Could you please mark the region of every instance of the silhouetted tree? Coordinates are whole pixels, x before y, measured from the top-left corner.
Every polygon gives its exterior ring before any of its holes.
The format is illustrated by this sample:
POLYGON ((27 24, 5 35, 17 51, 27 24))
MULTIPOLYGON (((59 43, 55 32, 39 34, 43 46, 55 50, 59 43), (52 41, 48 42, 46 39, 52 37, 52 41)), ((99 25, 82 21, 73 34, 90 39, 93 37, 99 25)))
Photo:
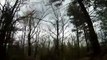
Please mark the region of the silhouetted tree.
POLYGON ((20 0, 16 0, 14 5, 12 5, 14 6, 10 5, 9 1, 5 0, 5 4, 3 5, 1 5, 0 10, 1 8, 0 13, 1 11, 0 20, 0 55, 1 59, 6 60, 6 49, 8 41, 11 39, 12 33, 11 35, 12 31, 14 31, 14 22, 15 24, 14 20, 15 22, 14 17, 15 15, 18 10, 20 4, 20 0))
POLYGON ((93 27, 93 24, 89 15, 83 3, 82 4, 82 0, 77 0, 77 1, 80 6, 83 13, 86 18, 86 23, 88 24, 90 37, 90 41, 92 46, 93 52, 95 54, 97 54, 101 52, 100 43, 99 45, 98 39, 93 27))

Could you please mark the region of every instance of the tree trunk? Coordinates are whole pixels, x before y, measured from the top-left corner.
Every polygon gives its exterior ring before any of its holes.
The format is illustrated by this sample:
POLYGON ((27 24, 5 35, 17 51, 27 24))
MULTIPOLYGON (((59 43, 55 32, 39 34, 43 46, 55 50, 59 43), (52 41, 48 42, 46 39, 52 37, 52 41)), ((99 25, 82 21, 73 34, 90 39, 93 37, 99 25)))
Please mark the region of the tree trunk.
POLYGON ((5 41, 5 37, 6 35, 5 32, 7 31, 1 30, 0 35, 0 59, 5 60, 6 60, 6 48, 5 43, 6 45, 5 41))
POLYGON ((31 40, 29 35, 28 37, 28 56, 31 56, 31 44, 30 40, 31 40))
POLYGON ((6 60, 6 48, 2 45, 4 44, 0 42, 0 59, 5 60, 6 60))
POLYGON ((85 7, 84 6, 84 5, 81 0, 77 0, 80 6, 82 11, 84 14, 86 18, 86 22, 87 22, 89 28, 90 40, 92 47, 93 53, 96 54, 100 53, 101 50, 100 45, 98 41, 97 35, 94 30, 93 25, 93 24, 89 15, 88 12, 87 12, 85 7))
POLYGON ((28 56, 31 56, 31 20, 29 20, 29 28, 28 39, 28 56))
POLYGON ((55 55, 55 60, 59 60, 59 21, 58 20, 56 21, 57 27, 57 37, 55 45, 55 51, 56 57, 55 55))
POLYGON ((77 49, 78 47, 77 54, 77 60, 79 59, 80 55, 80 51, 79 40, 79 31, 78 27, 76 27, 76 31, 77 39, 77 49))

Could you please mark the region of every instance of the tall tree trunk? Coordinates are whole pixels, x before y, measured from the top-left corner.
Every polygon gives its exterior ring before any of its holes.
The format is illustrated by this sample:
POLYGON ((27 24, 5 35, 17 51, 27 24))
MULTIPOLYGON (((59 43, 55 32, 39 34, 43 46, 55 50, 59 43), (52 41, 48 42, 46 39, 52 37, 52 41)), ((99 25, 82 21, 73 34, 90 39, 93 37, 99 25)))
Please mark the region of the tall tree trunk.
POLYGON ((77 42, 76 40, 77 52, 77 58, 76 59, 78 60, 80 56, 80 51, 79 40, 79 28, 77 26, 77 22, 75 26, 76 26, 76 34, 77 42))
POLYGON ((96 54, 100 53, 101 50, 100 45, 98 41, 98 39, 93 27, 93 24, 89 15, 83 3, 82 4, 82 0, 77 0, 80 6, 82 11, 84 14, 86 18, 86 22, 87 22, 89 28, 90 40, 92 47, 93 53, 96 54))
POLYGON ((58 20, 56 21, 57 27, 57 37, 55 45, 56 45, 55 48, 55 52, 56 56, 55 59, 58 60, 59 60, 59 21, 58 20))
POLYGON ((29 20, 29 28, 28 39, 28 56, 31 56, 31 20, 29 20))

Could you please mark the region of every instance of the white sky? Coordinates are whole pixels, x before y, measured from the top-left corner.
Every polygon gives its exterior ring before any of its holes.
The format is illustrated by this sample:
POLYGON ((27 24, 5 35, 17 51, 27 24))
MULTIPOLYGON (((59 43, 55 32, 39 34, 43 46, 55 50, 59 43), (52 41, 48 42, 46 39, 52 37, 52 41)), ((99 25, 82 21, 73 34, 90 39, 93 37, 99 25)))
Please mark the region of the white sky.
MULTIPOLYGON (((31 9, 28 8, 29 10, 37 8, 35 9, 39 10, 41 9, 41 5, 42 4, 36 3, 38 2, 42 3, 40 2, 43 0, 29 0, 28 4, 31 4, 30 7, 31 5, 31 9), (33 4, 32 5, 32 3, 33 3, 33 4)), ((62 6, 68 5, 67 4, 72 0, 66 0, 64 1, 62 6)), ((25 12, 27 11, 27 8, 26 7, 22 7, 22 9, 21 10, 25 12)), ((70 27, 65 31, 68 31, 69 30, 71 34, 71 30, 73 27, 74 26, 70 25, 72 27, 70 27)), ((5 0, 0 0, 0 2, 3 2, 0 4, 4 4, 5 0)), ((18 35, 21 35, 22 33, 23 32, 18 32, 18 35)), ((48 24, 46 23, 41 25, 44 25, 45 28, 46 25, 45 24, 48 24)), ((44 18, 50 20, 47 18, 49 18, 50 17, 44 18)), ((20 14, 22 15, 22 11, 20 14)), ((89 10, 92 10, 92 6, 91 9, 89 10)), ((64 10, 61 11, 64 12, 64 10)), ((95 25, 97 24, 96 22, 95 25)), ((46 0, 44 0, 44 1, 45 1, 46 0)), ((62 7, 62 8, 63 8, 64 7, 62 7)), ((43 10, 41 10, 41 11, 42 11, 43 10)), ((48 27, 46 27, 46 28, 47 28, 48 27)), ((97 27, 96 26, 96 28, 97 28, 97 27)), ((69 32, 68 33, 69 35, 69 32)))

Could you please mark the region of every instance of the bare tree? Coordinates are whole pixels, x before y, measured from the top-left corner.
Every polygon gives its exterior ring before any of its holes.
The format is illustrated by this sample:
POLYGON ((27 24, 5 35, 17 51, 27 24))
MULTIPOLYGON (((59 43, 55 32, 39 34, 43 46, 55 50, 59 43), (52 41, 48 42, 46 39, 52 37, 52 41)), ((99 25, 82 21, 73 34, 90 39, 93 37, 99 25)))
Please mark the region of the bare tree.
POLYGON ((4 5, 1 4, 0 10, 1 8, 0 13, 1 11, 0 20, 0 37, 1 35, 0 40, 0 50, 1 54, 0 55, 1 59, 6 60, 6 47, 8 42, 11 38, 12 35, 11 34, 12 31, 14 31, 14 26, 13 21, 15 24, 14 20, 15 21, 14 19, 15 15, 18 10, 21 3, 21 1, 20 0, 16 0, 14 4, 15 5, 10 5, 10 2, 6 0, 5 1, 4 5))

